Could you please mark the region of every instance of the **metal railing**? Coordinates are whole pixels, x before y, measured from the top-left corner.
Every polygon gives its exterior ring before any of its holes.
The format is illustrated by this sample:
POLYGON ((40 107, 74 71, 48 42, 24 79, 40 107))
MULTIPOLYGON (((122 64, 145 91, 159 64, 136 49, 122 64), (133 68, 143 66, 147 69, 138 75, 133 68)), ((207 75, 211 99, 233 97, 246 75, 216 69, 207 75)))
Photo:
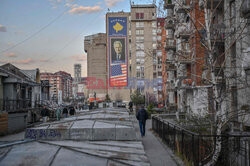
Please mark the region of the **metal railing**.
POLYGON ((158 116, 152 116, 152 128, 169 147, 192 165, 197 166, 206 164, 211 158, 215 148, 215 143, 217 139, 221 139, 222 147, 220 155, 216 165, 221 166, 232 166, 236 165, 245 166, 250 166, 250 145, 249 147, 250 139, 250 135, 246 134, 244 135, 240 134, 238 135, 234 134, 220 135, 201 135, 187 130, 168 121, 163 119, 158 116))
MULTIPOLYGON (((0 99, 0 109, 1 111, 12 112, 24 111, 28 109, 32 108, 32 104, 31 100, 26 99, 20 100, 14 100, 4 99, 0 99)), ((38 103, 36 101, 34 104, 36 108, 38 104, 38 103)))

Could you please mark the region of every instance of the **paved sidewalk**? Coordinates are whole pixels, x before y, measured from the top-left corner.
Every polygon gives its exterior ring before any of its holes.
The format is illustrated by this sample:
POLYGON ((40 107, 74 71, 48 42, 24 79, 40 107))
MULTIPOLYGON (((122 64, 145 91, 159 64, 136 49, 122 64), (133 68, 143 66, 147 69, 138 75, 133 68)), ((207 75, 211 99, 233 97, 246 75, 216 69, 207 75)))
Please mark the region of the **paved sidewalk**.
POLYGON ((151 120, 147 120, 146 127, 146 136, 142 138, 143 146, 144 144, 144 149, 147 155, 149 160, 150 160, 151 166, 172 166, 183 165, 179 163, 181 161, 178 161, 178 165, 173 157, 174 158, 176 158, 170 149, 161 142, 160 142, 159 138, 158 138, 154 135, 150 129, 152 128, 152 122, 151 120))

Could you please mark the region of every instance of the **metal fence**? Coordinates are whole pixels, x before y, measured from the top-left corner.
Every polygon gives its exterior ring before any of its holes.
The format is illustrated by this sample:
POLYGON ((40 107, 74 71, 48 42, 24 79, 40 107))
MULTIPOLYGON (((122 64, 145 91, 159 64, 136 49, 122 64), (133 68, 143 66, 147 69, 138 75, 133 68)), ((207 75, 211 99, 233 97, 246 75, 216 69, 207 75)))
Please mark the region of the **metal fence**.
POLYGON ((7 112, 11 112, 22 111, 28 109, 32 107, 31 101, 29 100, 5 100, 1 99, 0 102, 0 110, 7 111, 7 112))
POLYGON ((217 139, 221 139, 222 145, 222 149, 218 161, 215 165, 222 166, 249 166, 250 160, 250 150, 249 146, 250 140, 249 142, 250 135, 245 134, 245 135, 240 134, 220 135, 221 136, 215 135, 202 135, 189 131, 166 120, 165 120, 158 116, 152 116, 152 128, 167 145, 174 151, 178 154, 186 161, 190 164, 195 166, 202 165, 206 164, 211 158, 215 147, 215 143, 217 139))

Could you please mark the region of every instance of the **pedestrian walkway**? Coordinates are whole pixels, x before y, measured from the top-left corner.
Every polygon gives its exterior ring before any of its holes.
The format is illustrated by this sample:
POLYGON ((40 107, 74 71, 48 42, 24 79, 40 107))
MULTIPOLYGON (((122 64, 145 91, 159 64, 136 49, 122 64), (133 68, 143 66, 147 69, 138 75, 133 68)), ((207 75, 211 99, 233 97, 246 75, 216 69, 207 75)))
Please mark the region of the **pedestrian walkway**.
POLYGON ((147 120, 146 127, 146 136, 142 138, 143 146, 144 144, 144 149, 148 158, 150 161, 151 166, 173 166, 182 165, 181 161, 180 161, 177 159, 173 159, 176 158, 170 149, 159 140, 153 133, 151 129, 152 127, 152 122, 151 120, 147 120), (177 162, 177 160, 178 161, 178 165, 177 162))

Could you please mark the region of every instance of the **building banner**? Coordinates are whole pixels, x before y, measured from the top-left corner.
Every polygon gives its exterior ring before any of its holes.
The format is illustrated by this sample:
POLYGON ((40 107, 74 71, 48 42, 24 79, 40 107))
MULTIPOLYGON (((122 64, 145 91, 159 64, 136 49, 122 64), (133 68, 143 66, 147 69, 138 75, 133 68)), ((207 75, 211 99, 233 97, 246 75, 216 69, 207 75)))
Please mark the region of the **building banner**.
POLYGON ((108 36, 108 40, 109 46, 108 50, 109 54, 109 85, 112 87, 118 87, 127 86, 127 35, 127 17, 109 17, 108 20, 109 25, 108 36))

